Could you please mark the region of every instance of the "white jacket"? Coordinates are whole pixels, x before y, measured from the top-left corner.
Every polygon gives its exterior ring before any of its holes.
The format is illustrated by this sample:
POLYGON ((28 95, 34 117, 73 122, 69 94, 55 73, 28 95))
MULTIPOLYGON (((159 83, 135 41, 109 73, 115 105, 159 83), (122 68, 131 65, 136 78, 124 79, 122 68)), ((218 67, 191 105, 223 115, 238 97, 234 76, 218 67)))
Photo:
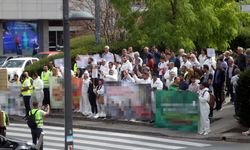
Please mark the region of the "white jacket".
POLYGON ((151 80, 149 76, 148 79, 144 80, 146 79, 139 79, 135 74, 133 77, 136 83, 139 84, 151 84, 151 80))
POLYGON ((41 81, 40 77, 38 77, 34 80, 33 81, 33 86, 35 90, 43 90, 44 86, 44 84, 42 80, 41 81))

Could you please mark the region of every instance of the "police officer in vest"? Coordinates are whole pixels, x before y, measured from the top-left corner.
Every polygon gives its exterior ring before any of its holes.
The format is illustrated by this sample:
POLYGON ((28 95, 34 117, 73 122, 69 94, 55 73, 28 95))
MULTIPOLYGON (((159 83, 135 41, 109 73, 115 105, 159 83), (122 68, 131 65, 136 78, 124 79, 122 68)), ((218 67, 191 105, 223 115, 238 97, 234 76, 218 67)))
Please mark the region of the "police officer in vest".
POLYGON ((0 121, 1 121, 0 124, 0 135, 6 136, 6 127, 9 126, 9 118, 6 112, 2 110, 1 109, 0 107, 0 114, 2 119, 0 121))
MULTIPOLYGON (((48 105, 46 105, 45 111, 42 110, 38 108, 39 106, 39 102, 37 101, 33 101, 33 108, 29 113, 29 115, 34 114, 35 114, 35 119, 37 126, 37 128, 32 128, 31 131, 33 143, 34 144, 36 145, 37 144, 37 140, 38 140, 40 136, 43 131, 42 126, 43 128, 43 116, 45 116, 49 115, 50 111, 50 106, 48 105)), ((43 148, 43 144, 41 144, 40 150, 44 149, 43 148)))
POLYGON ((23 74, 23 80, 22 84, 21 93, 22 94, 25 107, 26 111, 26 116, 24 117, 27 117, 30 110, 30 100, 32 92, 32 87, 31 80, 29 78, 28 74, 24 73, 23 74))
POLYGON ((44 94, 43 105, 47 105, 48 103, 50 106, 50 99, 49 84, 49 79, 52 75, 50 71, 49 72, 48 67, 46 64, 44 67, 44 70, 41 74, 41 78, 44 84, 44 90, 43 88, 44 94))

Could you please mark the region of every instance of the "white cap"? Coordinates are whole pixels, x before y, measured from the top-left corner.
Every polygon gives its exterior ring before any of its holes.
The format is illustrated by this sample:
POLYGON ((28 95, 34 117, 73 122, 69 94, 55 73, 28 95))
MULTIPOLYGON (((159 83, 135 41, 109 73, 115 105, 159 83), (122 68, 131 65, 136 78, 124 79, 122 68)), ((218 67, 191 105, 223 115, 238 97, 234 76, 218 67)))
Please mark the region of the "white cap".
POLYGON ((107 45, 103 48, 108 49, 109 49, 109 46, 107 45))
POLYGON ((84 75, 88 76, 89 78, 89 72, 86 70, 84 73, 84 75))

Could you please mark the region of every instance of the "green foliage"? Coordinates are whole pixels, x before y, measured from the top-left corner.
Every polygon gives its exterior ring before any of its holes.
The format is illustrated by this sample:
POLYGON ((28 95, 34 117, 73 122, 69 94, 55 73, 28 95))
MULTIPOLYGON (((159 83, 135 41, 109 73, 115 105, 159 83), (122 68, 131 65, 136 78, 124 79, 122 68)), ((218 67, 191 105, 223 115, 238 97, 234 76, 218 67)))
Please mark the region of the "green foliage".
MULTIPOLYGON (((102 43, 98 45, 95 44, 95 37, 92 35, 89 35, 85 36, 81 36, 71 39, 71 49, 72 65, 73 67, 74 59, 77 55, 91 54, 102 53, 102 51, 105 45, 106 44, 102 43)), ((25 70, 31 73, 37 72, 39 74, 41 73, 45 64, 49 64, 50 61, 54 61, 54 59, 63 58, 63 54, 57 54, 59 55, 50 56, 52 57, 42 59, 32 65, 28 66, 25 70)), ((130 45, 126 42, 119 41, 111 44, 110 47, 110 51, 117 54, 120 54, 122 49, 133 45, 130 45)), ((141 49, 141 47, 140 46, 134 47, 137 49, 141 49)))
POLYGON ((236 94, 237 92, 236 99, 236 113, 239 117, 242 124, 247 126, 250 127, 250 93, 249 94, 250 88, 250 69, 249 69, 244 72, 240 74, 238 82, 238 85, 236 89, 236 94))
POLYGON ((240 27, 242 26, 241 21, 242 15, 239 4, 232 0, 180 0, 149 0, 145 1, 145 5, 146 9, 134 11, 130 8, 133 0, 120 1, 110 0, 114 8, 120 13, 121 17, 117 24, 121 28, 125 28, 127 32, 127 38, 130 43, 137 45, 161 45, 176 50, 182 47, 188 49, 192 49, 202 47, 215 47, 213 48, 224 50, 229 47, 229 42, 235 38, 238 35, 240 27))

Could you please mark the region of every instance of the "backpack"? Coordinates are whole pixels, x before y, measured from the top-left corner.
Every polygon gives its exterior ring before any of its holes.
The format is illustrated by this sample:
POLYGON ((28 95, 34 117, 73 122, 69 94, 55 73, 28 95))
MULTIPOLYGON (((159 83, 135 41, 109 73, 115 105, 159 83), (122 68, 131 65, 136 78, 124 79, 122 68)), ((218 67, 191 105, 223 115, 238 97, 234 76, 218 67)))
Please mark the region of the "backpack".
POLYGON ((202 98, 204 96, 205 92, 208 92, 210 96, 209 102, 208 103, 210 107, 211 108, 215 108, 216 105, 214 104, 216 103, 215 99, 216 99, 214 95, 210 92, 208 91, 204 91, 202 95, 202 98))
POLYGON ((37 109, 33 115, 31 110, 30 112, 31 112, 30 116, 29 114, 27 118, 27 123, 30 128, 33 129, 37 128, 36 118, 36 114, 38 110, 37 109))

